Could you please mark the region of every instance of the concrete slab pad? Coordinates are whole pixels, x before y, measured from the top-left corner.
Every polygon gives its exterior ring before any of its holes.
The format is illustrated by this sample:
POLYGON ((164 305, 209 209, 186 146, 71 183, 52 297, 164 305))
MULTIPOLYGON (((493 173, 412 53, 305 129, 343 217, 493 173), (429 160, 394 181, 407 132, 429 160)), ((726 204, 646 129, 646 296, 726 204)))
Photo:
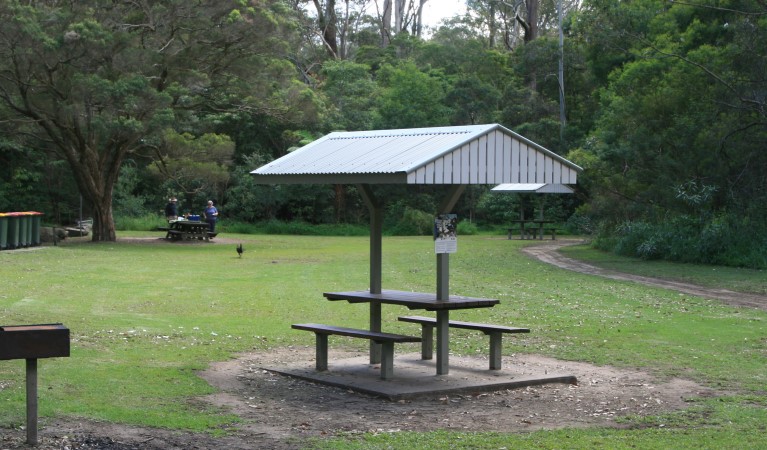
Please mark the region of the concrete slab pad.
POLYGON ((530 373, 521 368, 515 368, 513 358, 504 358, 502 370, 488 370, 489 364, 487 359, 450 356, 450 373, 446 375, 436 375, 436 360, 422 360, 419 353, 395 355, 393 379, 387 380, 380 379, 380 364, 370 365, 368 356, 362 353, 358 356, 336 359, 329 357, 329 371, 319 372, 315 370, 314 361, 298 361, 275 366, 261 368, 265 370, 318 383, 342 388, 395 401, 423 396, 494 391, 552 383, 577 384, 575 375, 565 374, 542 374, 530 373))

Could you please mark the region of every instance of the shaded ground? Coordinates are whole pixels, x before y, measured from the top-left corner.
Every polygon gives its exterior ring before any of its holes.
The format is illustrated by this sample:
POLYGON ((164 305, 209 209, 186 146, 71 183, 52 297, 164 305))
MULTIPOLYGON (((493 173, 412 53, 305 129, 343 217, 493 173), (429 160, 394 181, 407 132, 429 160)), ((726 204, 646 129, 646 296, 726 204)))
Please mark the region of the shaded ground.
MULTIPOLYGON (((440 429, 511 432, 567 427, 620 426, 619 418, 629 415, 650 415, 685 408, 685 398, 715 395, 714 391, 684 379, 658 379, 645 372, 596 366, 584 363, 560 361, 535 355, 506 356, 504 367, 512 365, 541 373, 566 372, 575 375, 579 381, 578 385, 557 384, 485 393, 469 393, 462 395, 443 395, 393 402, 278 375, 263 369, 283 362, 299 360, 313 361, 314 348, 286 347, 259 353, 243 354, 238 359, 214 364, 199 375, 220 391, 216 394, 195 400, 227 409, 241 418, 225 437, 79 420, 40 420, 39 449, 278 449, 302 448, 305 438, 322 438, 366 432, 428 431, 440 429)), ((767 298, 706 289, 686 284, 608 272, 564 257, 555 250, 572 242, 557 241, 525 248, 527 254, 566 269, 624 280, 632 280, 702 296, 717 298, 735 305, 765 308, 767 298)), ((25 430, 0 428, 0 449, 24 448, 25 430)), ((331 359, 357 355, 351 352, 331 352, 331 359)), ((215 243, 228 244, 232 242, 217 239, 215 243)))
MULTIPOLYGON (((302 448, 304 439, 371 432, 426 431, 445 429, 460 431, 525 431, 566 427, 621 426, 616 420, 627 415, 649 415, 684 408, 686 398, 715 395, 713 391, 686 380, 679 379, 661 380, 641 371, 615 369, 530 355, 509 357, 505 362, 540 373, 568 371, 578 377, 579 385, 556 384, 486 393, 469 393, 462 395, 445 395, 393 402, 274 374, 263 367, 296 360, 313 361, 314 348, 299 347, 243 355, 238 359, 215 364, 199 375, 221 391, 198 401, 225 408, 242 419, 227 437, 215 438, 207 435, 86 421, 58 420, 41 422, 39 448, 98 449, 285 449, 302 448)), ((24 448, 25 431, 1 429, 0 448, 24 448)), ((355 355, 347 352, 331 352, 331 360, 355 355)))

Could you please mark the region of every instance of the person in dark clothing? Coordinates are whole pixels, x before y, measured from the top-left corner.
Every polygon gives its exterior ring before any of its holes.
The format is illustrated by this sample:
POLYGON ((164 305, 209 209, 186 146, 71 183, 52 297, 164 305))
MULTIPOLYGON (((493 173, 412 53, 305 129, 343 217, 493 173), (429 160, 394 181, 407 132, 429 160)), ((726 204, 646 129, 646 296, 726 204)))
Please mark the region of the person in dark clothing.
POLYGON ((177 200, 175 197, 171 197, 168 202, 165 208, 165 214, 168 221, 177 220, 178 217, 177 200))

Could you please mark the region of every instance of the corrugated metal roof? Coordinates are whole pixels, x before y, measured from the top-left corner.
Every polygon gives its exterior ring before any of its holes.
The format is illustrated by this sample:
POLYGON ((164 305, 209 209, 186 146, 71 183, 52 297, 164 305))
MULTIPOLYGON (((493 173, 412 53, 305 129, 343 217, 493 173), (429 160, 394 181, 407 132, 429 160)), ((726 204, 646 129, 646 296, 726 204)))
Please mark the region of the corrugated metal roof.
POLYGON ((580 167, 533 142, 497 124, 485 125, 349 132, 334 132, 262 167, 251 172, 258 183, 354 183, 451 184, 542 183, 575 184, 580 167))
POLYGON ((574 192, 573 188, 562 184, 551 184, 539 183, 535 184, 531 183, 526 184, 512 183, 508 183, 504 184, 501 184, 491 189, 492 192, 511 193, 547 193, 570 194, 574 192))

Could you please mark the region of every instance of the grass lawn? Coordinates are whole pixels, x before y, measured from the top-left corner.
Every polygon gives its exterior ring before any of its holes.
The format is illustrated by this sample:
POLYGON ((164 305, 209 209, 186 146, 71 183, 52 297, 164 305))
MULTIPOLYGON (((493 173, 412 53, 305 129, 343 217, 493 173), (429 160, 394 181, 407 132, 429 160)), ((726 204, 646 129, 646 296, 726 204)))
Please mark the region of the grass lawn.
POLYGON ((767 270, 759 270, 729 267, 677 263, 661 261, 650 261, 631 258, 594 250, 585 245, 562 248, 562 253, 572 258, 583 260, 593 265, 607 269, 650 277, 658 277, 697 284, 703 286, 763 295, 767 295, 767 270))
MULTIPOLYGON (((244 243, 245 255, 238 259, 234 244, 197 245, 123 242, 100 244, 80 242, 29 250, 0 252, 0 325, 61 322, 71 329, 72 357, 40 360, 41 417, 64 416, 219 433, 238 418, 226 412, 202 406, 193 399, 212 390, 195 371, 240 352, 297 344, 313 345, 313 335, 290 330, 290 323, 313 321, 366 327, 367 306, 324 301, 323 291, 364 289, 368 282, 368 239, 363 237, 312 237, 253 235, 226 235, 244 243), (359 308, 359 314, 350 314, 350 308, 359 308)), ((723 306, 712 300, 565 271, 531 260, 518 252, 526 241, 508 241, 504 237, 466 236, 460 239, 458 252, 450 257, 451 294, 501 299, 501 305, 488 310, 459 312, 453 318, 500 323, 523 323, 536 331, 504 346, 504 352, 541 354, 562 359, 640 368, 661 377, 681 376, 722 390, 722 397, 696 400, 689 410, 663 417, 628 418, 625 429, 574 429, 516 434, 490 433, 401 433, 338 438, 316 444, 328 448, 587 448, 765 448, 767 416, 767 312, 723 306)), ((383 288, 431 292, 435 287, 435 260, 432 240, 422 237, 384 238, 383 288)), ((0 361, 0 426, 18 425, 25 417, 23 361, 0 361)), ((713 286, 720 282, 765 293, 765 273, 701 268, 713 286)), ((472 354, 486 347, 486 337, 479 335, 450 342, 453 353, 472 354)), ((384 308, 384 319, 395 333, 409 326, 396 321, 397 308, 384 308)), ((577 248, 567 254, 598 263, 599 253, 577 248)), ((698 268, 672 266, 680 279, 698 268)), ((120 237, 157 237, 156 233, 123 232, 120 237)), ((664 263, 657 273, 668 273, 665 263, 641 262, 642 268, 664 263)), ((629 261, 623 270, 640 265, 629 261)))

